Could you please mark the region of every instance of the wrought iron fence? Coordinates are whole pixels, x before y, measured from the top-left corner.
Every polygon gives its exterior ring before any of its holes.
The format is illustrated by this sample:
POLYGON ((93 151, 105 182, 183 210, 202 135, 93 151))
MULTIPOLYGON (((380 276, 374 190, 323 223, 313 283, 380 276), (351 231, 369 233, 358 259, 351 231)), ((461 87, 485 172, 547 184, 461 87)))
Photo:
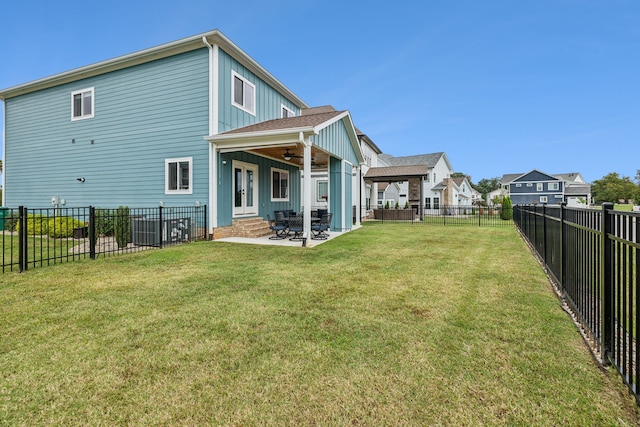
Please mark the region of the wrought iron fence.
POLYGON ((88 258, 93 259, 102 256, 139 251, 150 248, 155 248, 208 238, 207 231, 207 206, 191 206, 185 207, 128 208, 104 209, 94 207, 29 209, 23 206, 16 209, 0 208, 0 244, 2 248, 2 271, 24 271, 31 268, 88 258))
POLYGON ((370 210, 367 220, 374 220, 384 222, 399 222, 417 224, 431 225, 436 224, 450 226, 497 226, 512 225, 511 216, 512 211, 509 209, 504 210, 499 206, 492 207, 474 206, 432 206, 434 205, 420 206, 414 205, 414 206, 402 209, 387 209, 383 208, 370 210))
POLYGON ((638 289, 640 273, 640 213, 613 211, 613 204, 604 204, 601 209, 586 209, 544 206, 514 206, 514 222, 536 253, 548 272, 557 290, 580 324, 595 354, 599 356, 604 364, 613 364, 640 404, 640 357, 640 342, 638 338, 640 323, 640 293, 638 289))

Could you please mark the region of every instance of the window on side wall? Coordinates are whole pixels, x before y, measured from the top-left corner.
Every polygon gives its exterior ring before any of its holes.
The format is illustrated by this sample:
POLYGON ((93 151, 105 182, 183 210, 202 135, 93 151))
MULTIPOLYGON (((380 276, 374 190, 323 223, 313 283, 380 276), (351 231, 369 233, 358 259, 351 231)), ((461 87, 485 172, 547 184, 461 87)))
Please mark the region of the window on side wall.
POLYGON ((82 89, 84 90, 75 91, 71 93, 71 120, 80 120, 94 117, 94 88, 82 89))
POLYGON ((547 203, 548 199, 548 197, 546 196, 540 196, 540 202, 543 203, 547 203))
POLYGON ((283 105, 281 107, 281 118, 295 117, 295 115, 294 111, 290 109, 283 105))
POLYGON ((328 181, 324 180, 322 181, 318 181, 317 184, 317 201, 320 202, 327 202, 328 196, 328 181))
POLYGON ((440 199, 438 197, 434 197, 433 200, 433 208, 435 209, 439 209, 440 207, 440 199))
POLYGON ((559 183, 549 183, 548 185, 548 189, 551 190, 559 190, 559 183))
POLYGON ((429 197, 425 198, 425 209, 431 209, 431 199, 432 198, 429 197))
POLYGON ((544 187, 544 184, 542 183, 537 183, 536 186, 537 191, 543 191, 544 187))
POLYGON ((255 97, 255 85, 250 82, 235 72, 232 75, 232 104, 237 107, 255 116, 255 106, 256 102, 255 97))
POLYGON ((165 194, 192 194, 193 190, 192 185, 192 157, 186 158, 165 159, 165 194))
POLYGON ((272 201, 289 201, 289 173, 288 171, 272 168, 271 171, 271 180, 272 184, 271 193, 272 197, 271 198, 272 201))

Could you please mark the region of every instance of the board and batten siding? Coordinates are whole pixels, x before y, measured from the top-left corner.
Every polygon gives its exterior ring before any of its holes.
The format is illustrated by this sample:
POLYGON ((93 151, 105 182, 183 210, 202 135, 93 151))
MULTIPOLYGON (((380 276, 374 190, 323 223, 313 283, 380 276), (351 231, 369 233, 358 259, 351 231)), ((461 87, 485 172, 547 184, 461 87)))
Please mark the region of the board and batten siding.
POLYGON ((227 226, 232 225, 234 197, 232 184, 233 180, 233 161, 235 160, 258 166, 257 184, 258 188, 258 216, 266 219, 268 215, 275 219, 274 211, 291 209, 301 211, 301 176, 299 168, 282 162, 275 161, 247 152, 232 152, 219 155, 218 174, 218 226, 227 226), (289 201, 282 201, 272 202, 271 197, 271 172, 272 168, 289 171, 289 201))
POLYGON ((67 208, 91 205, 108 208, 121 206, 144 207, 157 206, 162 201, 165 206, 181 206, 208 202, 208 143, 202 139, 208 132, 209 93, 208 88, 208 50, 204 48, 12 98, 6 100, 6 158, 7 165, 5 179, 7 206, 51 207, 51 195, 65 200, 67 208), (193 157, 193 195, 165 195, 165 158, 193 157), (71 121, 71 92, 94 87, 94 118, 71 121), (78 182, 80 176, 86 182, 78 182))
POLYGON ((218 73, 219 131, 220 133, 254 124, 263 121, 281 118, 281 110, 282 104, 300 116, 300 108, 255 75, 221 49, 219 49, 218 73), (232 105, 232 78, 233 72, 246 79, 255 86, 256 97, 255 116, 237 107, 232 105))
POLYGON ((340 120, 322 129, 318 135, 311 136, 311 140, 314 145, 330 153, 334 156, 345 160, 354 165, 358 166, 359 162, 353 148, 349 134, 346 129, 344 121, 340 120))

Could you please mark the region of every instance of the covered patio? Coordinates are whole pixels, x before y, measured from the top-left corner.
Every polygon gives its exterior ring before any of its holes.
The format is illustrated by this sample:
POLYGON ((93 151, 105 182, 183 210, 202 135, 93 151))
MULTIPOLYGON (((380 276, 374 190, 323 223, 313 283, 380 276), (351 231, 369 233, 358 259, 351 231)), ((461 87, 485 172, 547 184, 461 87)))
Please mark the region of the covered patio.
MULTIPOLYGON (((334 214, 330 230, 342 232, 352 229, 353 176, 359 176, 360 165, 363 159, 349 111, 329 111, 309 109, 300 116, 271 120, 254 124, 204 138, 211 143, 212 176, 219 177, 220 186, 213 184, 211 198, 216 204, 212 208, 212 228, 227 226, 236 218, 256 216, 266 219, 268 214, 272 217, 275 210, 287 208, 302 213, 304 218, 303 235, 309 242, 311 235, 312 187, 311 172, 322 171, 326 172, 328 184, 327 208, 334 214), (234 181, 240 172, 234 167, 233 172, 228 172, 228 159, 234 162, 242 160, 249 170, 252 164, 260 165, 261 171, 256 167, 250 185, 240 186, 234 181), (252 211, 237 211, 238 203, 243 203, 247 192, 252 192, 252 211), (275 176, 281 168, 284 179, 277 184, 275 176), (261 190, 254 193, 254 186, 260 186, 261 190), (277 171, 269 174, 263 170, 277 171), (226 188, 233 188, 232 195, 226 188)), ((357 217, 356 227, 360 223, 357 217)))

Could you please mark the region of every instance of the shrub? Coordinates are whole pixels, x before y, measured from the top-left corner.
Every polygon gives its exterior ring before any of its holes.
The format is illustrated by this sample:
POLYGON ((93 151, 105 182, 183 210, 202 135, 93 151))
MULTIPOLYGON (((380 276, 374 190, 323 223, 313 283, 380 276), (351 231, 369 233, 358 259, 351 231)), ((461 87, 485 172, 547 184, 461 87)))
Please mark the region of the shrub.
POLYGON ((513 216, 512 204, 509 196, 504 196, 503 200, 502 201, 502 208, 501 213, 500 215, 502 220, 510 220, 514 217, 513 216))
POLYGON ((105 210, 95 209, 95 231, 97 236, 114 236, 114 215, 109 210, 105 210))
MULTIPOLYGON (((46 216, 38 214, 34 215, 30 214, 27 218, 27 231, 28 235, 46 235, 48 231, 48 221, 46 216)), ((15 222, 15 231, 19 231, 20 227, 20 222, 16 215, 15 222)))
POLYGON ((399 207, 399 203, 397 200, 395 204, 395 209, 398 209, 399 207))
POLYGON ((404 207, 404 209, 408 209, 409 207, 409 203, 410 202, 406 201, 404 207))
POLYGON ((387 209, 391 208, 390 207, 389 201, 387 200, 384 208, 387 209))
POLYGON ((48 220, 48 233, 49 237, 54 238, 63 238, 72 237, 74 228, 84 227, 84 222, 74 218, 70 217, 56 217, 48 220))
POLYGON ((119 248, 125 248, 131 240, 130 231, 130 213, 128 207, 120 206, 117 211, 114 222, 114 232, 116 241, 119 248))

